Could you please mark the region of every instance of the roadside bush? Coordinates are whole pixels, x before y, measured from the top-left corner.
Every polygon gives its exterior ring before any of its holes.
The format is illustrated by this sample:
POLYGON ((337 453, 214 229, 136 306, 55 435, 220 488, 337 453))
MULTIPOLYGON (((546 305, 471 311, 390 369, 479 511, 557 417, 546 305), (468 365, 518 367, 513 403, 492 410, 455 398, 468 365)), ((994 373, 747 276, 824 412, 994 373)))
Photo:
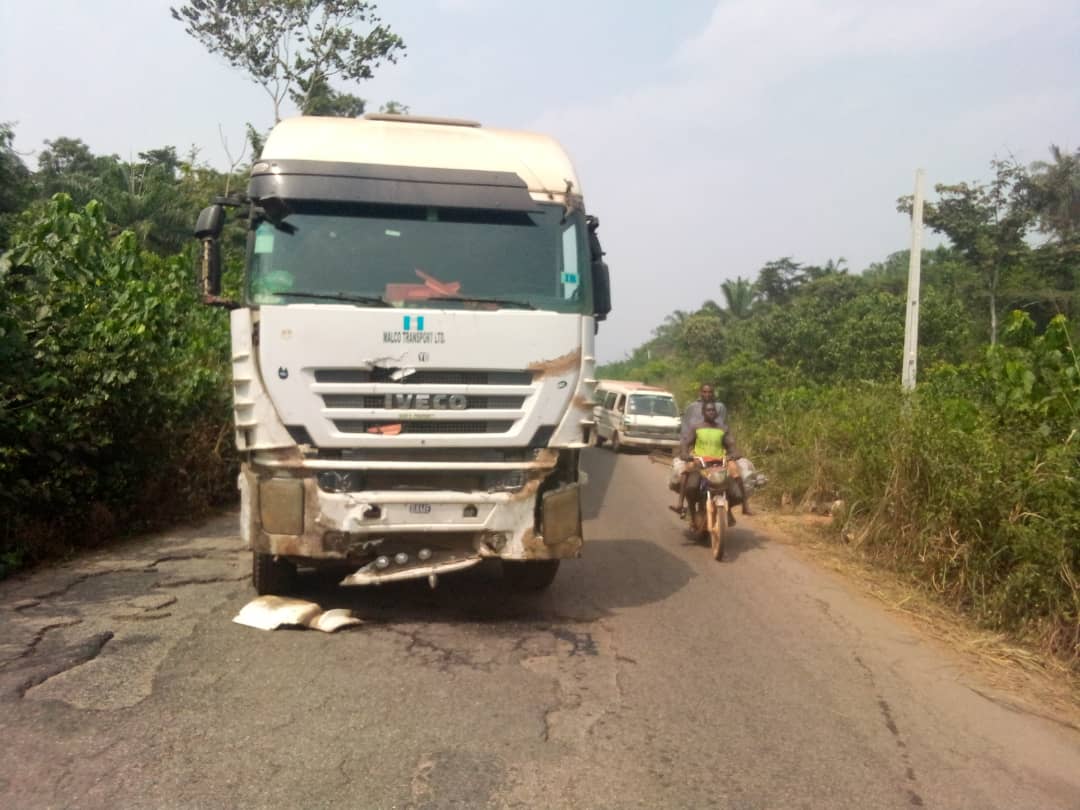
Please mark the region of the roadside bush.
POLYGON ((1027 315, 1015 312, 1005 331, 1003 344, 990 349, 984 362, 967 366, 938 366, 910 397, 902 394, 895 383, 789 388, 760 398, 751 420, 745 421, 747 451, 773 480, 772 498, 786 491, 803 504, 839 498, 845 502, 845 534, 873 556, 902 572, 991 627, 1034 637, 1076 664, 1080 657, 1080 370, 1064 317, 1055 318, 1041 336, 1027 315))
POLYGON ((42 208, 25 212, 13 230, 9 251, 0 260, 0 527, 0 551, 8 567, 60 547, 94 541, 122 525, 131 526, 198 510, 232 495, 231 464, 224 435, 228 423, 227 332, 223 316, 198 305, 187 261, 180 257, 166 259, 141 251, 131 231, 112 238, 100 206, 93 201, 81 210, 60 193, 42 208))

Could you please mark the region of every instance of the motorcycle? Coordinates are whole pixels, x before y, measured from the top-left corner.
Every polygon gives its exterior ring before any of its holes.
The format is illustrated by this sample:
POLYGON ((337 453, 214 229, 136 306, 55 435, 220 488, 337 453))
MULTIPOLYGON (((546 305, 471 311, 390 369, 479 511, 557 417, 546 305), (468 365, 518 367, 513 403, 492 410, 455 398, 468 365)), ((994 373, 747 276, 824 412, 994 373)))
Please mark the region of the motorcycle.
POLYGON ((696 457, 693 463, 697 466, 698 480, 697 485, 689 487, 687 493, 687 516, 693 531, 703 539, 708 538, 713 558, 718 561, 723 557, 725 536, 728 525, 729 510, 731 506, 729 499, 728 474, 725 461, 706 460, 696 457))
MULTIPOLYGON (((687 488, 687 517, 692 531, 703 540, 708 538, 713 558, 718 561, 723 558, 726 531, 734 522, 731 518, 731 509, 741 503, 742 499, 728 472, 728 460, 706 459, 696 457, 687 463, 694 466, 689 473, 692 477, 687 488)), ((766 477, 755 470, 752 464, 745 458, 740 458, 736 460, 747 495, 766 483, 766 477)), ((686 469, 676 464, 672 476, 672 489, 678 491, 678 479, 686 469)))

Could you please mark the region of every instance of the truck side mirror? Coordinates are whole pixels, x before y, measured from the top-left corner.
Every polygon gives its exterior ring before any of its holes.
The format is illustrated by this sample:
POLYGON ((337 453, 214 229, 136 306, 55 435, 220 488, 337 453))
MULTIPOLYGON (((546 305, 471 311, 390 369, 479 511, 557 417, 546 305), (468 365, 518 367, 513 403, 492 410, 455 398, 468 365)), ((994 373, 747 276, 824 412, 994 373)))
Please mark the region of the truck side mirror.
POLYGON ((219 238, 223 230, 225 219, 224 207, 218 203, 202 209, 198 217, 194 234, 197 239, 219 238))
POLYGON ((225 219, 224 207, 218 203, 203 209, 199 214, 194 233, 195 237, 202 241, 202 247, 199 274, 199 285, 204 303, 231 308, 238 306, 233 302, 220 298, 222 266, 220 244, 219 238, 223 230, 225 219))
POLYGON ((597 321, 605 320, 612 308, 611 302, 610 274, 607 264, 602 260, 596 260, 591 263, 595 317, 597 321))
POLYGON ((597 233, 599 226, 599 219, 592 215, 586 215, 586 221, 590 251, 594 304, 594 313, 597 321, 605 320, 611 309, 610 273, 607 265, 602 258, 604 254, 597 233))

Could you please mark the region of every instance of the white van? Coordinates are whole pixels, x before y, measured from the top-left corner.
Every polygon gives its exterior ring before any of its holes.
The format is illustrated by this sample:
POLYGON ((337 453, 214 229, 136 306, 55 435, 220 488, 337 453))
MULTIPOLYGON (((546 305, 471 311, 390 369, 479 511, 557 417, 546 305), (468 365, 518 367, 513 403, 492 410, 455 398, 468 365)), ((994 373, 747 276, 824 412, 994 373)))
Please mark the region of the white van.
POLYGON ((622 447, 675 448, 679 447, 681 422, 679 407, 674 396, 666 390, 636 382, 609 380, 600 380, 597 386, 594 413, 597 446, 609 441, 612 450, 618 452, 622 447))

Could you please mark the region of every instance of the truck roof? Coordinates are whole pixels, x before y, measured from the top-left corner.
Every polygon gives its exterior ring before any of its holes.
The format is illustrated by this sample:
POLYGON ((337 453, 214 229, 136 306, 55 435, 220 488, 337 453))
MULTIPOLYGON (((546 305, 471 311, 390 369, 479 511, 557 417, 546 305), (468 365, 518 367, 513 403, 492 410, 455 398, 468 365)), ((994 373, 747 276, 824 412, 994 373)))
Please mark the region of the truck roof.
POLYGON ((312 116, 295 117, 278 122, 268 137, 261 155, 261 160, 311 160, 383 165, 509 172, 516 174, 526 183, 530 192, 561 200, 571 182, 573 194, 582 194, 579 181, 567 154, 553 137, 536 133, 487 128, 471 121, 378 114, 366 116, 362 119, 312 116))

